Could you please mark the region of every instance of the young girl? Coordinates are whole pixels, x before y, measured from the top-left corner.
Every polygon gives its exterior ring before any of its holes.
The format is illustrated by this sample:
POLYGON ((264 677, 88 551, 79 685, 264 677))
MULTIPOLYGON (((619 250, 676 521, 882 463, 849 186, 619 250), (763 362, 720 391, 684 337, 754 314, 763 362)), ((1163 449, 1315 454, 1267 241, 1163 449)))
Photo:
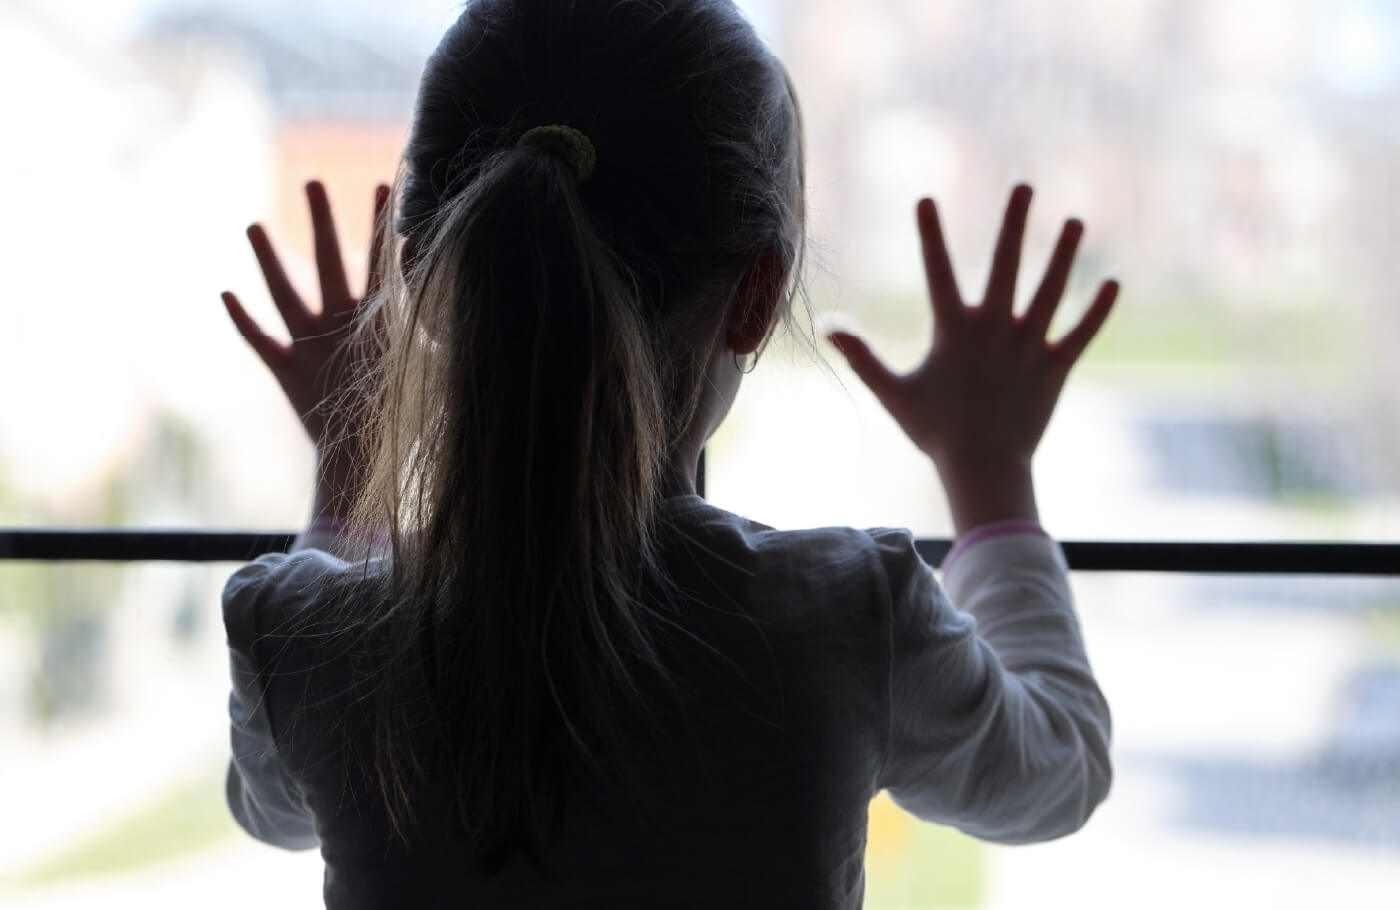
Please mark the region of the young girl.
POLYGON ((230 809, 250 835, 285 848, 321 847, 327 907, 860 907, 868 804, 882 788, 915 816, 1007 844, 1055 838, 1080 828, 1109 789, 1109 712, 1086 659, 1061 549, 1039 529, 1029 463, 1069 370, 1109 314, 1117 286, 1106 282, 1078 325, 1057 343, 1046 340, 1083 228, 1068 221, 1028 311, 1017 317, 1012 304, 1031 190, 1013 191, 981 303, 963 303, 930 199, 916 210, 936 324, 933 349, 913 374, 894 376, 850 333, 829 337, 942 476, 959 540, 944 566, 946 596, 905 530, 776 530, 712 506, 695 493, 699 452, 731 406, 745 371, 789 312, 804 237, 801 119, 789 79, 729 0, 472 0, 427 64, 399 181, 376 198, 380 232, 363 301, 347 287, 325 190, 308 185, 323 303, 316 310, 297 297, 260 227, 248 234, 293 341, 272 341, 226 293, 231 318, 280 382, 318 447, 319 479, 312 523, 290 554, 265 555, 230 578, 223 603, 233 669, 230 809))

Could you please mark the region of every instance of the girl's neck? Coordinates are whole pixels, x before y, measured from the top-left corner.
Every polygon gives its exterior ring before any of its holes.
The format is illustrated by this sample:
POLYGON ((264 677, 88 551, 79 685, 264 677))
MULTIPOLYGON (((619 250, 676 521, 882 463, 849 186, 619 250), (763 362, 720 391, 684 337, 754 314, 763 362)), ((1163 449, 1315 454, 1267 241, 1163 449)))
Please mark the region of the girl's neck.
POLYGON ((689 495, 697 495, 698 491, 697 479, 700 456, 700 449, 687 446, 676 453, 668 466, 662 488, 664 498, 672 498, 689 495))

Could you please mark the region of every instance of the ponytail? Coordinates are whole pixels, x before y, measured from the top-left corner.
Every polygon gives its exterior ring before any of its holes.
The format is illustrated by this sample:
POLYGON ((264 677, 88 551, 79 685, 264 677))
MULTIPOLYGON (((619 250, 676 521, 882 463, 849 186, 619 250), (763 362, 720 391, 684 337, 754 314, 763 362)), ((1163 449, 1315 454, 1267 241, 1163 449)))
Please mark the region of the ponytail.
MULTIPOLYGON (((371 510, 389 512, 394 561, 385 602, 392 604, 393 657, 381 691, 385 707, 404 702, 403 683, 422 667, 434 743, 457 790, 456 817, 488 865, 515 846, 537 856, 536 825, 547 808, 562 812, 560 782, 627 766, 626 707, 653 712, 656 694, 643 687, 637 671, 648 666, 667 678, 654 641, 657 605, 640 598, 664 585, 656 554, 656 515, 668 452, 666 383, 652 352, 658 349, 634 287, 604 246, 584 207, 570 163, 546 149, 516 149, 496 155, 444 210, 404 287, 407 307, 386 366, 371 510)), ((375 764, 394 828, 402 835, 409 819, 409 779, 422 771, 400 713, 380 710, 375 764)))

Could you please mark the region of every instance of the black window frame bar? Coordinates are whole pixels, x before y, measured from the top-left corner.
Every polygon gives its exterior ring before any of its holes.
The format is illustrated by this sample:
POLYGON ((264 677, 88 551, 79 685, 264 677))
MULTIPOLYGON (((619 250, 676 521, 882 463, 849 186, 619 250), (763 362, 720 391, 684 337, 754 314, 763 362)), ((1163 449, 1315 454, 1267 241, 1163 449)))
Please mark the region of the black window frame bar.
MULTIPOLYGON (((1094 541, 1060 541, 1070 567, 1074 571, 1227 574, 1400 576, 1400 544, 1290 541, 1094 541)), ((289 551, 297 534, 290 532, 252 532, 185 529, 0 529, 0 561, 118 561, 247 562, 265 553, 289 551)), ((917 538, 916 547, 926 561, 937 567, 948 553, 953 542, 946 538, 917 538)))
MULTIPOLYGON (((1299 541, 1068 541, 1060 541, 1072 571, 1184 573, 1189 574, 1400 576, 1400 543, 1299 541)), ((293 532, 220 531, 203 529, 124 529, 0 528, 0 561, 128 561, 247 562, 267 553, 289 551, 297 535, 293 532)), ((948 538, 918 538, 916 549, 929 564, 939 566, 953 544, 948 538)), ((702 495, 705 487, 705 460, 702 452, 695 486, 702 495)))

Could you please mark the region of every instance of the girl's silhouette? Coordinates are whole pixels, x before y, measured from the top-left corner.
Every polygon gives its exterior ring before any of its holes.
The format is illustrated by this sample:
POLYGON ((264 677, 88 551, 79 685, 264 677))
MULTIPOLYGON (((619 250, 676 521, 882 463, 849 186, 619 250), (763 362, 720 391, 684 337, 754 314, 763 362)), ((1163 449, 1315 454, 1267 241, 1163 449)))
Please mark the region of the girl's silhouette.
POLYGON ((223 598, 233 671, 230 809, 250 835, 287 848, 321 848, 327 907, 859 907, 868 803, 883 788, 910 813, 992 840, 1017 843, 1057 837, 1079 828, 1109 789, 1109 714, 1085 655, 1060 548, 1038 527, 1029 463, 1069 370, 1109 314, 1117 286, 1107 281, 1077 326, 1056 343, 1046 339, 1083 228, 1070 220, 1027 311, 1012 308, 1030 189, 1012 192, 985 295, 969 306, 956 287, 931 199, 916 210, 935 319, 934 345, 913 374, 893 375, 850 333, 829 336, 944 480, 959 540, 943 569, 947 595, 902 529, 778 531, 712 506, 696 493, 697 459, 766 342, 791 315, 803 245, 803 158, 799 110, 788 76, 729 0, 471 0, 427 63, 399 179, 378 192, 369 290, 356 296, 346 280, 325 189, 308 185, 322 300, 316 309, 296 295, 260 227, 248 233, 292 342, 270 339, 226 293, 233 322, 280 382, 317 446, 320 467, 312 522, 291 553, 265 556, 234 573, 223 598))

